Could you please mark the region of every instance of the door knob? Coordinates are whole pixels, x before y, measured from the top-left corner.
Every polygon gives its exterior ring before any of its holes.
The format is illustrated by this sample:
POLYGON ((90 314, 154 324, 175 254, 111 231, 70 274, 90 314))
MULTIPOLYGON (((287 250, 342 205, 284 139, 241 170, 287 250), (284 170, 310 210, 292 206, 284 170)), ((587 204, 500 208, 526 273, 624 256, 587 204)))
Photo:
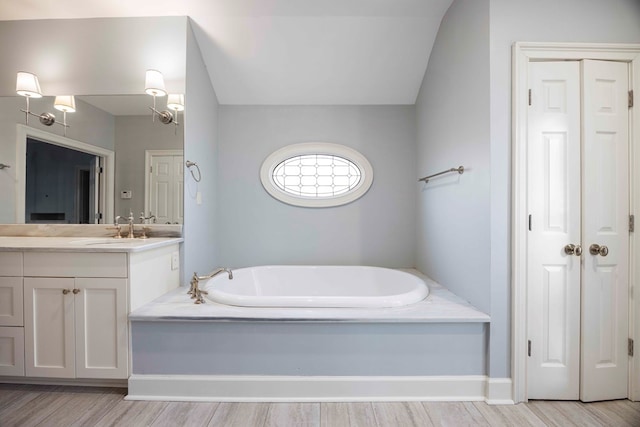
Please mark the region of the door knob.
POLYGON ((572 255, 581 256, 582 252, 582 249, 580 245, 568 244, 564 247, 564 252, 568 255, 572 255))
POLYGON ((68 289, 63 289, 62 292, 65 296, 66 295, 71 291, 68 289))
POLYGON ((589 251, 591 255, 600 255, 604 257, 608 255, 609 251, 607 246, 603 245, 601 246, 597 244, 593 244, 589 246, 589 251))
POLYGON ((76 289, 78 288, 72 290, 73 294, 78 294, 80 291, 80 289, 76 289))

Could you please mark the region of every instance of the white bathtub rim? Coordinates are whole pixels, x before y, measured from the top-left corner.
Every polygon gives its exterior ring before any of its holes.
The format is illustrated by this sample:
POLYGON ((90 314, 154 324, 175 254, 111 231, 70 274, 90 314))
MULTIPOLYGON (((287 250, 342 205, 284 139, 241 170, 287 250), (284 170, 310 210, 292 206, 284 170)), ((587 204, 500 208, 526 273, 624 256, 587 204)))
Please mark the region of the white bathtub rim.
POLYGON ((312 295, 271 296, 265 295, 257 296, 226 292, 215 284, 227 283, 224 278, 216 277, 201 284, 201 289, 207 290, 206 298, 213 302, 226 305, 242 307, 323 308, 394 308, 410 306, 419 303, 428 297, 430 293, 429 285, 422 277, 400 270, 374 266, 306 265, 263 265, 243 268, 236 270, 236 276, 253 270, 266 269, 284 269, 288 268, 317 270, 322 268, 333 269, 349 269, 373 271, 379 271, 384 274, 392 274, 407 281, 405 285, 412 284, 412 288, 404 292, 392 294, 340 296, 332 295, 312 295))
POLYGON ((428 290, 416 290, 402 295, 410 299, 416 301, 408 304, 394 297, 383 298, 377 297, 350 297, 344 298, 344 301, 336 301, 334 297, 329 297, 317 296, 313 297, 293 296, 278 296, 279 303, 271 302, 275 297, 257 297, 233 295, 219 290, 208 288, 208 293, 207 297, 212 301, 221 304, 241 307, 306 308, 392 308, 403 307, 418 303, 424 300, 428 295, 428 290))
POLYGON ((240 321, 322 323, 330 322, 349 323, 463 323, 490 323, 490 316, 472 305, 467 301, 452 293, 444 287, 419 271, 414 269, 401 270, 420 277, 429 285, 430 295, 419 303, 397 308, 374 309, 350 308, 312 308, 240 307, 214 303, 207 300, 205 304, 196 305, 187 293, 188 287, 178 288, 135 310, 128 316, 131 321, 142 322, 173 322, 178 321, 201 322, 229 322, 240 321))

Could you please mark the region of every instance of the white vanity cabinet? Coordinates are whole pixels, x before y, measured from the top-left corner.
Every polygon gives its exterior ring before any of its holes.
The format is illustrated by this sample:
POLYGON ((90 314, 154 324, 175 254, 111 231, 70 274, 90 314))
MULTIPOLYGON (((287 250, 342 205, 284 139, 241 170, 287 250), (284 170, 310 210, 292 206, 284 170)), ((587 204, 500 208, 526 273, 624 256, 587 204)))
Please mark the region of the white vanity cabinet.
POLYGON ((24 348, 23 305, 22 252, 0 252, 0 375, 21 376, 25 374, 24 365, 24 348))
POLYGON ((81 378, 128 378, 127 352, 128 344, 126 292, 126 279, 110 278, 71 278, 25 277, 24 282, 25 306, 25 333, 26 375, 32 377, 81 378))
POLYGON ((25 374, 30 377, 87 378, 107 378, 124 379, 128 377, 127 350, 128 346, 127 309, 127 253, 122 253, 24 252, 25 365, 25 374))
POLYGON ((0 250, 0 376, 94 380, 123 380, 129 378, 130 345, 128 312, 179 286, 179 239, 164 239, 172 242, 145 243, 127 242, 111 244, 103 252, 98 248, 70 250, 70 243, 60 252, 52 248, 26 248, 21 252, 0 250))

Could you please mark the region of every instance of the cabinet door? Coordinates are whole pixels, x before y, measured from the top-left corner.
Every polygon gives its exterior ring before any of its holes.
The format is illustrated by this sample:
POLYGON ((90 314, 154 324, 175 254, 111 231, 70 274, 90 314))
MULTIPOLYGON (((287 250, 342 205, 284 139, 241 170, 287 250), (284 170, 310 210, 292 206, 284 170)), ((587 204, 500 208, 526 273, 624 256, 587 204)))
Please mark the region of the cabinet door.
POLYGON ((23 281, 22 277, 0 277, 0 326, 23 326, 23 281))
POLYGON ((24 328, 20 327, 0 327, 0 375, 15 376, 25 376, 24 363, 24 328))
POLYGON ((127 279, 97 278, 76 278, 74 289, 75 297, 76 361, 76 377, 81 378, 119 378, 124 379, 128 377, 128 337, 126 291, 127 279))
POLYGON ((72 291, 74 287, 74 278, 24 278, 25 320, 25 370, 27 376, 70 378, 75 377, 75 366, 74 308, 74 300, 72 291))

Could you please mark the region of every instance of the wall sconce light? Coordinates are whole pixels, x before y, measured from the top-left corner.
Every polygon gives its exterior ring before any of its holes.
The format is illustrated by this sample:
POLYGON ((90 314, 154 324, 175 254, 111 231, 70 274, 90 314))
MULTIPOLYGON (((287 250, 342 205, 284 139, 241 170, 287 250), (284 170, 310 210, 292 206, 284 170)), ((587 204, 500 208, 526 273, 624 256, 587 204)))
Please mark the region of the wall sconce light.
POLYGON ((53 107, 63 112, 63 123, 56 122, 56 118, 54 114, 46 112, 38 115, 31 112, 29 102, 30 98, 41 98, 42 95, 38 79, 35 74, 26 72, 17 72, 16 93, 26 98, 26 110, 21 110, 25 115, 25 119, 27 126, 29 115, 31 115, 39 118, 40 123, 46 126, 50 126, 57 123, 64 127, 64 136, 66 136, 66 130, 69 126, 66 122, 66 112, 76 112, 74 96, 56 96, 53 107))
POLYGON ((178 119, 180 111, 184 111, 185 107, 184 102, 184 94, 169 94, 167 101, 167 108, 175 111, 175 117, 173 121, 175 125, 175 132, 177 135, 177 128, 179 124, 178 119))
POLYGON ((173 122, 173 117, 170 112, 166 111, 160 112, 156 109, 156 97, 161 97, 166 96, 166 93, 163 76, 158 70, 150 69, 146 71, 145 84, 145 92, 153 97, 153 107, 149 107, 152 111, 152 121, 155 121, 155 116, 158 115, 161 122, 167 124, 173 122))
POLYGON ((31 115, 29 102, 30 98, 41 98, 42 94, 37 76, 34 74, 26 72, 17 72, 16 93, 21 96, 24 96, 26 100, 26 110, 20 110, 25 113, 26 124, 28 125, 28 120, 30 113, 31 115))
POLYGON ((64 96, 56 96, 54 103, 54 108, 58 110, 63 112, 63 123, 59 123, 64 127, 64 136, 66 136, 66 130, 68 126, 66 122, 66 113, 74 113, 76 110, 75 99, 73 95, 66 95, 64 96))
POLYGON ((162 73, 156 70, 150 69, 146 71, 145 84, 145 92, 153 97, 153 107, 149 107, 152 112, 152 121, 155 121, 155 117, 158 116, 161 123, 166 124, 174 123, 177 134, 178 118, 178 112, 184 110, 184 95, 180 94, 169 94, 167 101, 167 108, 175 111, 175 115, 170 111, 166 110, 162 111, 158 111, 156 107, 156 97, 162 97, 167 95, 163 78, 162 73))

